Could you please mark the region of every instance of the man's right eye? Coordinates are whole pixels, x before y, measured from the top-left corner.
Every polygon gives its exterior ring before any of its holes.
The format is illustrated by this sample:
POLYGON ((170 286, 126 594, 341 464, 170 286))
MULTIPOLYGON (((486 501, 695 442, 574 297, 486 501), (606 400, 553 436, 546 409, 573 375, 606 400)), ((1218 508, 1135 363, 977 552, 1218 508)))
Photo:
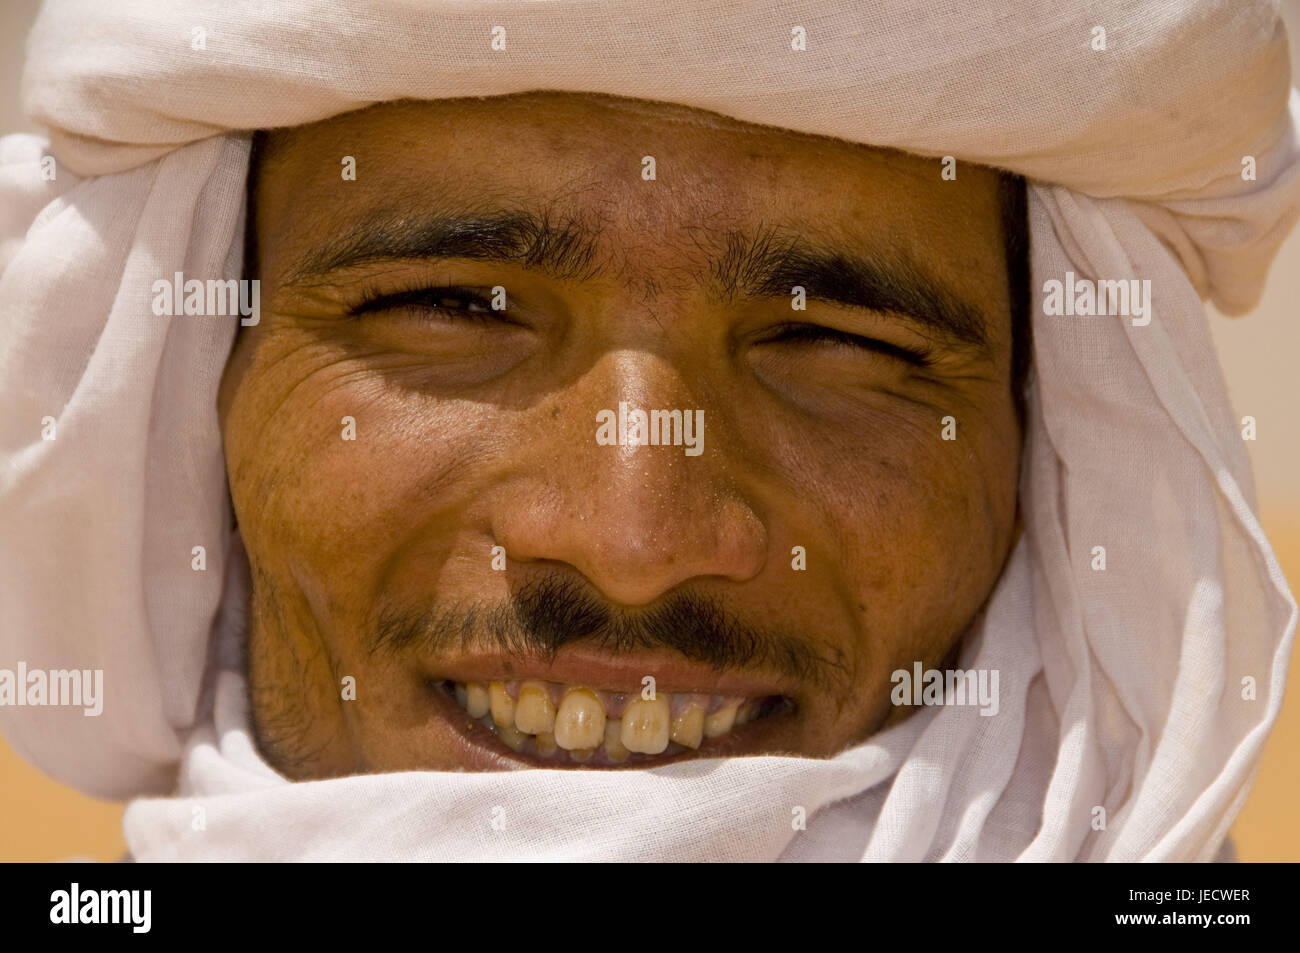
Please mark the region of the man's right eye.
POLYGON ((502 311, 494 310, 488 297, 472 289, 458 286, 420 287, 384 293, 366 292, 359 303, 348 310, 349 317, 386 312, 406 312, 425 319, 484 323, 497 322, 510 323, 502 311))

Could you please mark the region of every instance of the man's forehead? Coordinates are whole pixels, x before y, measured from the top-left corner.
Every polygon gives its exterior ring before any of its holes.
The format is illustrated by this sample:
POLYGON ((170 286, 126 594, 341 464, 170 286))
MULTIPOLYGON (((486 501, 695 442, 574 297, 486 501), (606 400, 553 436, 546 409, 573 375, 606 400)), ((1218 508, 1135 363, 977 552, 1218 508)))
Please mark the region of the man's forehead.
MULTIPOLYGON (((669 221, 686 221, 692 211, 699 217, 789 210, 812 214, 834 209, 841 216, 870 218, 868 209, 906 205, 924 215, 924 197, 939 180, 939 162, 893 150, 746 122, 686 106, 585 93, 539 92, 507 96, 380 104, 304 126, 271 132, 261 159, 271 177, 281 168, 297 185, 319 185, 337 202, 404 199, 441 184, 454 191, 515 190, 528 196, 565 198, 573 212, 618 209, 653 219, 659 213, 669 221), (355 179, 342 180, 339 167, 345 155, 355 160, 355 179)), ((964 165, 961 185, 949 184, 942 199, 958 209, 977 204, 992 192, 993 171, 964 165)))
POLYGON ((872 183, 890 181, 896 190, 923 184, 913 163, 895 153, 734 122, 734 127, 715 128, 659 115, 657 103, 613 109, 568 99, 527 109, 506 99, 396 104, 368 109, 313 125, 273 133, 262 158, 264 176, 272 186, 287 184, 293 211, 365 212, 394 204, 486 205, 555 203, 568 216, 646 234, 682 226, 700 227, 793 212, 808 220, 831 212, 851 217, 858 204, 836 202, 846 187, 870 194, 872 183), (355 178, 341 176, 345 156, 355 171, 355 178), (303 206, 303 192, 327 201, 303 206))

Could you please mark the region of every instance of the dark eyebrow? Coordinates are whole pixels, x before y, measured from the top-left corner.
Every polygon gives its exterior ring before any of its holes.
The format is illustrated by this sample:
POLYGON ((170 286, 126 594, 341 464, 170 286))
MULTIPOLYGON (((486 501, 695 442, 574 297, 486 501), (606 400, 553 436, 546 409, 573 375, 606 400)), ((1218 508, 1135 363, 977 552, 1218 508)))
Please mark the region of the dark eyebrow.
POLYGON ((458 258, 505 262, 540 270, 560 280, 585 280, 595 276, 597 229, 574 219, 553 219, 549 214, 510 210, 480 216, 447 214, 416 218, 380 216, 359 224, 342 237, 310 251, 292 269, 287 285, 307 285, 335 271, 383 261, 458 258))
POLYGON ((791 297, 795 285, 804 287, 806 298, 909 318, 926 332, 978 350, 990 350, 986 322, 979 309, 948 291, 943 285, 914 262, 897 255, 881 258, 858 255, 812 243, 799 236, 770 228, 756 234, 739 231, 727 232, 722 253, 713 259, 711 278, 715 291, 725 299, 752 297, 791 297))
MULTIPOLYGON (((985 321, 978 309, 956 296, 916 264, 897 255, 877 258, 814 243, 789 229, 768 228, 755 232, 728 230, 720 240, 695 237, 696 246, 712 249, 707 276, 713 294, 723 300, 790 297, 795 286, 802 286, 808 299, 898 315, 918 325, 920 331, 985 352, 989 346, 985 321)), ((597 253, 599 229, 581 221, 522 210, 508 210, 478 215, 436 214, 418 217, 378 215, 358 224, 341 237, 310 250, 292 269, 287 285, 308 286, 336 271, 386 261, 452 258, 502 262, 537 269, 559 280, 589 280, 602 272, 597 253)))

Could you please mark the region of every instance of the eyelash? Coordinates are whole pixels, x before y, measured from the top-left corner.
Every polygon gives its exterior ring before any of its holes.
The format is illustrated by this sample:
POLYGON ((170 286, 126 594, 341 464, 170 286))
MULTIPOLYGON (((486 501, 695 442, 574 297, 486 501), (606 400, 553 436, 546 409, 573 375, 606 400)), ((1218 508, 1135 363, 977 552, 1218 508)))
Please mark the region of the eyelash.
POLYGON ((933 353, 927 350, 910 348, 820 325, 797 323, 779 325, 772 336, 766 339, 767 344, 774 341, 788 342, 795 341, 819 342, 873 351, 889 357, 893 357, 922 368, 930 367, 935 363, 933 353))
POLYGON ((443 315, 443 320, 466 320, 476 323, 488 323, 501 322, 505 320, 501 312, 493 310, 488 299, 468 288, 461 286, 419 286, 402 290, 382 292, 376 289, 363 289, 359 302, 348 309, 348 317, 359 317, 366 314, 407 309, 437 312, 443 315), (448 307, 439 303, 447 299, 459 299, 467 303, 480 305, 484 310, 474 311, 467 308, 448 307))

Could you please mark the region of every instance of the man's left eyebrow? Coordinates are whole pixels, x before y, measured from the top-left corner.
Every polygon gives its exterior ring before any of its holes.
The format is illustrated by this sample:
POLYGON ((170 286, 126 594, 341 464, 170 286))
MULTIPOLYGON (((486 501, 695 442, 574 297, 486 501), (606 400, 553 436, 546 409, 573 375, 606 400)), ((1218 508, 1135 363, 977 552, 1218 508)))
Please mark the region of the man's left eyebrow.
POLYGON ((596 272, 598 230, 576 219, 554 218, 546 213, 509 209, 476 214, 436 213, 417 216, 376 216, 358 224, 342 236, 311 249, 294 265, 285 283, 289 285, 309 285, 327 278, 333 272, 386 261, 460 258, 511 263, 537 269, 562 280, 585 279, 596 272))
POLYGON ((988 353, 990 349, 986 320, 978 308, 956 295, 916 263, 898 255, 877 257, 858 254, 832 246, 813 243, 799 236, 769 229, 755 233, 729 231, 722 251, 712 260, 710 281, 713 291, 724 299, 791 297, 796 286, 803 287, 807 299, 894 314, 918 326, 920 332, 988 353))

